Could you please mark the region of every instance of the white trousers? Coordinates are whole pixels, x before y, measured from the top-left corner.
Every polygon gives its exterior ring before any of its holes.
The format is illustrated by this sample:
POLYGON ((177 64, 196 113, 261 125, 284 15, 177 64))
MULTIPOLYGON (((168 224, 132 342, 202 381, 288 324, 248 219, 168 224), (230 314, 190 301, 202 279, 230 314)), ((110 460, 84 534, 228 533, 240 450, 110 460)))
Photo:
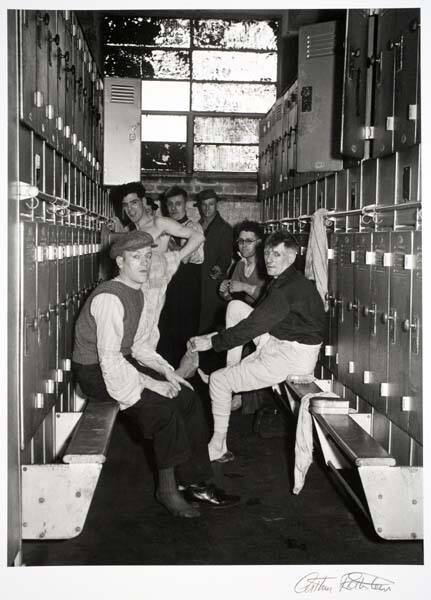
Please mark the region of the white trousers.
MULTIPOLYGON (((211 374, 209 386, 214 424, 214 431, 218 438, 225 436, 228 430, 232 393, 261 389, 277 384, 285 380, 288 375, 306 375, 314 372, 321 345, 310 345, 292 341, 280 340, 266 333, 253 340, 257 347, 255 352, 241 360, 242 347, 236 347, 228 352, 226 367, 218 370, 211 374)), ((226 326, 230 328, 249 315, 253 309, 243 301, 233 300, 228 305, 226 317, 226 326)))

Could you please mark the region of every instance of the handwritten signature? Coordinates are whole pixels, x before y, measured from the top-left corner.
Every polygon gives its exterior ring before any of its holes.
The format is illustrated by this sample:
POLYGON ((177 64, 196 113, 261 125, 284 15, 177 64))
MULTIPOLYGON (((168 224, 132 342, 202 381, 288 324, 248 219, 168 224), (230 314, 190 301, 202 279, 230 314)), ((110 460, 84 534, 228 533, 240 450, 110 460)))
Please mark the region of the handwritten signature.
POLYGON ((351 572, 343 574, 340 578, 336 577, 330 577, 326 575, 321 575, 317 572, 312 572, 299 579, 295 585, 294 590, 298 594, 303 593, 324 592, 331 593, 335 591, 370 590, 381 592, 387 592, 392 590, 393 581, 372 574, 361 572, 351 572))

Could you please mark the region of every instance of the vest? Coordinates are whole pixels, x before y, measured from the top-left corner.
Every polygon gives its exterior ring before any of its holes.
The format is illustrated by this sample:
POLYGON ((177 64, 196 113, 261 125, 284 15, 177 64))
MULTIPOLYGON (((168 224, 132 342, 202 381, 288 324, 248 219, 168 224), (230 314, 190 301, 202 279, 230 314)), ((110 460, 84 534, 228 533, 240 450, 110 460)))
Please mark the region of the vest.
POLYGON ((112 294, 119 298, 124 308, 123 327, 123 336, 120 350, 123 356, 131 354, 131 350, 136 332, 144 305, 144 297, 141 289, 134 289, 119 281, 111 280, 102 283, 92 292, 83 307, 80 313, 75 326, 75 341, 73 353, 73 361, 80 364, 95 364, 99 363, 99 359, 97 349, 97 330, 96 323, 90 311, 92 300, 98 295, 104 293, 112 294))

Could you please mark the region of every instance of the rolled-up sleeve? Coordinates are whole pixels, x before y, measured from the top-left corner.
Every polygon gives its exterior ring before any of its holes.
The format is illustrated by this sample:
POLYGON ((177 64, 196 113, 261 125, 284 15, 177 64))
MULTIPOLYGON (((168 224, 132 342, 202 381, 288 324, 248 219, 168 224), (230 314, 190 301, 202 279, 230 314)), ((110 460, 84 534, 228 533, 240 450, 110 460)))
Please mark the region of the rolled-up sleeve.
POLYGON ((123 337, 123 323, 124 311, 122 303, 115 295, 106 293, 97 295, 91 303, 90 311, 96 323, 97 331, 97 349, 102 373, 108 393, 113 398, 118 401, 122 409, 132 406, 139 400, 147 378, 136 370, 124 357, 121 352, 121 345, 123 337))

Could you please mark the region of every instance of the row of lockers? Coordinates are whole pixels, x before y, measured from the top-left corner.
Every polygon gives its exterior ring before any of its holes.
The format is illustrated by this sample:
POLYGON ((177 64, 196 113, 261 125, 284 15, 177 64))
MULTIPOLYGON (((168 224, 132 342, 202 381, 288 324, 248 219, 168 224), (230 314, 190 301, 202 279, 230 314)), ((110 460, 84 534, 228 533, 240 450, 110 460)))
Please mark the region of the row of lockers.
POLYGON ((419 143, 420 139, 420 80, 419 76, 420 46, 420 9, 378 10, 347 10, 345 31, 337 22, 320 23, 300 29, 299 40, 298 79, 275 103, 260 124, 259 163, 259 196, 264 199, 295 186, 295 173, 315 172, 314 179, 318 173, 343 170, 343 158, 357 159, 385 157, 419 143), (364 144, 368 141, 370 145, 367 151, 364 144))
POLYGON ((284 219, 293 219, 284 225, 291 231, 300 231, 310 227, 306 222, 294 220, 301 216, 311 216, 318 208, 325 208, 330 212, 339 213, 357 210, 369 205, 385 206, 406 205, 405 209, 392 210, 364 216, 355 213, 333 217, 333 226, 335 231, 376 230, 408 228, 415 228, 419 226, 420 213, 417 206, 413 207, 407 205, 412 204, 416 205, 421 202, 421 145, 416 145, 385 158, 364 160, 357 166, 335 173, 326 174, 318 179, 301 183, 304 178, 296 177, 298 185, 291 189, 273 195, 264 199, 262 207, 262 220, 269 225, 284 219))
POLYGON ((23 449, 54 405, 57 411, 70 411, 71 394, 70 375, 74 321, 83 302, 99 280, 100 246, 100 233, 96 230, 39 222, 23 221, 20 225, 20 246, 22 250, 20 269, 21 274, 20 317, 21 343, 20 361, 21 445, 23 449))
POLYGON ((52 147, 69 160, 90 178, 94 179, 101 170, 103 145, 103 80, 92 57, 75 14, 71 11, 39 10, 20 10, 19 15, 19 27, 20 119, 52 147))
POLYGON ((113 209, 109 201, 109 192, 101 186, 101 173, 89 175, 77 166, 62 153, 54 148, 36 133, 21 123, 19 129, 19 175, 20 181, 37 187, 39 191, 52 197, 63 201, 64 206, 73 205, 99 215, 103 215, 109 217, 113 215, 113 209))

